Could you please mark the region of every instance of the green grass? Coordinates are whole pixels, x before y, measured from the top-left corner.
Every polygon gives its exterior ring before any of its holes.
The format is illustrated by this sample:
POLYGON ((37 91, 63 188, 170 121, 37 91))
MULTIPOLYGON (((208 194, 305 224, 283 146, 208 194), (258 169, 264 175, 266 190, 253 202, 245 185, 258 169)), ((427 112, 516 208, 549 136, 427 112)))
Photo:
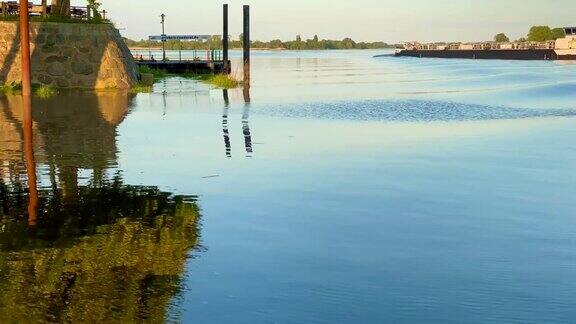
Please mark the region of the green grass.
MULTIPOLYGON (((90 20, 84 19, 72 18, 57 16, 50 16, 45 18, 41 17, 30 17, 30 22, 46 22, 65 23, 88 24, 113 24, 108 19, 96 18, 88 19, 90 20)), ((15 15, 1 16, 0 14, 0 21, 19 21, 19 16, 15 15)))
POLYGON ((38 85, 40 86, 33 86, 33 93, 38 97, 44 99, 48 99, 53 97, 58 94, 58 89, 52 86, 42 85, 38 85))
MULTIPOLYGON (((241 86, 242 82, 237 80, 230 76, 225 74, 195 74, 191 73, 181 74, 170 74, 163 70, 157 69, 153 69, 147 66, 140 66, 139 70, 141 74, 152 74, 155 80, 159 80, 168 77, 175 76, 197 80, 214 86, 219 88, 228 89, 235 88, 241 86)), ((135 86, 135 88, 147 87, 143 85, 135 86)), ((141 91, 144 92, 151 92, 149 91, 141 91)))
POLYGON ((20 83, 12 82, 10 83, 4 83, 0 84, 0 93, 7 94, 12 94, 20 92, 22 88, 20 83))
POLYGON ((158 69, 153 69, 147 66, 140 66, 139 69, 140 73, 143 74, 151 74, 153 75, 155 79, 161 79, 167 77, 168 75, 166 71, 158 69))
POLYGON ((228 75, 224 74, 202 74, 200 75, 188 75, 186 76, 212 85, 219 88, 226 89, 230 89, 238 87, 243 83, 237 80, 236 80, 228 75))
MULTIPOLYGON (((52 86, 32 84, 32 93, 38 97, 43 99, 47 99, 52 97, 58 94, 58 89, 52 86)), ((0 84, 0 94, 20 94, 22 90, 21 83, 12 82, 8 83, 0 84)))
POLYGON ((150 93, 153 91, 153 87, 149 85, 140 84, 140 83, 131 88, 129 92, 134 94, 141 93, 150 93))

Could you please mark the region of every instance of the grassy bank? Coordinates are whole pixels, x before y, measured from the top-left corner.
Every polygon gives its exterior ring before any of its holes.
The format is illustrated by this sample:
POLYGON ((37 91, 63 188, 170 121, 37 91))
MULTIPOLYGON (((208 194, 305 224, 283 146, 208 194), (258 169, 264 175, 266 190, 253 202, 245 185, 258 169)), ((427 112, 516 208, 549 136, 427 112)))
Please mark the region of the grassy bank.
POLYGON ((129 92, 134 94, 141 93, 150 93, 153 91, 153 87, 151 85, 147 85, 140 83, 131 88, 129 91, 129 92))
MULTIPOLYGON (((172 76, 176 76, 200 81, 214 86, 219 88, 228 89, 235 88, 241 86, 243 83, 232 76, 224 74, 180 74, 176 75, 168 74, 165 70, 153 69, 146 66, 140 66, 140 74, 152 74, 155 80, 160 80, 164 78, 172 76)), ((151 92, 151 87, 146 85, 139 84, 133 88, 133 92, 151 92)))
MULTIPOLYGON (((50 86, 42 85, 32 85, 32 91, 33 95, 43 99, 47 99, 52 97, 58 94, 58 89, 54 87, 50 86)), ((22 90, 22 87, 20 83, 13 82, 7 83, 0 84, 0 94, 21 94, 22 90)))
POLYGON ((242 82, 235 79, 228 75, 224 74, 204 74, 200 75, 192 75, 191 78, 197 80, 201 81, 219 88, 226 89, 230 89, 238 87, 242 85, 242 82))
POLYGON ((147 66, 140 66, 139 69, 140 74, 152 74, 154 77, 154 79, 162 79, 168 76, 168 74, 166 71, 158 69, 154 69, 147 66))
MULTIPOLYGON (((72 18, 56 16, 41 17, 35 16, 31 16, 29 21, 33 23, 38 22, 60 23, 81 24, 112 24, 111 20, 99 18, 85 19, 72 18)), ((0 21, 15 22, 19 21, 19 15, 9 15, 7 16, 0 16, 0 21)))

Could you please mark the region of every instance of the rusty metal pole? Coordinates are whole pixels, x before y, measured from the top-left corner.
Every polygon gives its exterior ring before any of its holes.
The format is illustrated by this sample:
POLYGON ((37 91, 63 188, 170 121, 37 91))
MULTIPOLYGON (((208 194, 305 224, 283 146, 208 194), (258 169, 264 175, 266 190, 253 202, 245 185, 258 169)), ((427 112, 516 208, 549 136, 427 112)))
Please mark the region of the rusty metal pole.
POLYGON ((24 95, 22 99, 23 107, 23 142, 24 140, 23 148, 27 174, 27 180, 29 193, 28 202, 28 223, 30 227, 35 227, 37 223, 38 197, 37 181, 36 166, 33 143, 33 122, 32 118, 31 95, 24 95))
POLYGON ((28 0, 20 0, 19 4, 20 26, 21 59, 22 89, 22 93, 25 97, 31 95, 31 70, 30 47, 29 15, 28 12, 28 0))
POLYGON ((223 34, 222 38, 223 52, 223 67, 224 73, 228 74, 230 73, 229 60, 229 35, 228 37, 229 32, 228 13, 228 4, 224 4, 223 7, 223 34))
POLYGON ((243 10, 244 15, 243 24, 243 46, 244 80, 245 84, 249 84, 251 76, 250 75, 250 5, 244 5, 243 10))

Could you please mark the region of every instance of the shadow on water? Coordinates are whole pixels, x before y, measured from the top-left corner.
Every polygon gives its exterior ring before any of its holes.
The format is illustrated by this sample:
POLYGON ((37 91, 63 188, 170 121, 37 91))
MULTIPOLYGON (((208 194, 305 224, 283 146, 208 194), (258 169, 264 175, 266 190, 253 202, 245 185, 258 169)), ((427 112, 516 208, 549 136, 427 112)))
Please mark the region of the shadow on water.
POLYGON ((196 197, 174 195, 152 186, 136 186, 125 184, 119 172, 111 172, 111 166, 116 164, 116 128, 129 112, 131 98, 124 94, 107 93, 101 95, 87 94, 58 97, 51 101, 31 103, 19 97, 5 97, 0 102, 0 134, 8 136, 0 138, 0 317, 7 322, 163 322, 183 288, 182 277, 187 258, 199 248, 200 226, 200 210, 196 197), (92 171, 92 178, 84 184, 79 180, 78 173, 92 171))

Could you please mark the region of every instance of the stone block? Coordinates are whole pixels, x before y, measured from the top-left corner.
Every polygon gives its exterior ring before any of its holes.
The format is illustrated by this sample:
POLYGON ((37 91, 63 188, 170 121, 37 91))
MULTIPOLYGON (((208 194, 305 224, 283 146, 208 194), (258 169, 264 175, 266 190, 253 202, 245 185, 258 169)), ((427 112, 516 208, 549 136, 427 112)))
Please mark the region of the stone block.
POLYGON ((84 62, 72 62, 72 72, 76 74, 83 75, 89 75, 95 72, 93 67, 90 63, 84 62))
POLYGON ((51 76, 62 76, 66 75, 67 70, 64 64, 63 64, 59 62, 56 62, 49 64, 46 70, 51 76))

